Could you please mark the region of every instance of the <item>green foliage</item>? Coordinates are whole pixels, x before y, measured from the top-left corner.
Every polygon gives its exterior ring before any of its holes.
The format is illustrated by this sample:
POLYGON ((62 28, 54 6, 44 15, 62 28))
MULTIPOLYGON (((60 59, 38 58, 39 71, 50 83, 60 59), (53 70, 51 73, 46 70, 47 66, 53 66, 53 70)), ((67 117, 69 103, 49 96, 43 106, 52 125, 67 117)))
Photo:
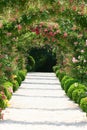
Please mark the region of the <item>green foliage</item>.
POLYGON ((35 61, 33 57, 29 55, 27 59, 27 63, 28 61, 27 66, 27 71, 30 72, 28 71, 33 71, 35 66, 35 61))
POLYGON ((56 75, 59 79, 61 83, 62 78, 67 74, 64 72, 60 72, 60 70, 58 70, 56 71, 56 75))
POLYGON ((19 85, 17 81, 18 80, 14 80, 13 82, 12 80, 13 86, 13 92, 17 91, 19 87, 19 85))
POLYGON ((1 99, 0 100, 0 108, 5 109, 7 106, 7 102, 5 100, 1 99))
POLYGON ((11 99, 13 91, 13 84, 10 82, 6 82, 3 84, 4 88, 4 92, 8 100, 11 99))
POLYGON ((60 81, 61 83, 61 81, 66 74, 65 72, 60 72, 59 77, 58 77, 60 81))
MULTIPOLYGON (((13 81, 12 76, 17 73, 17 76, 13 82, 14 86, 13 87, 14 91, 18 88, 18 84, 20 85, 22 79, 22 82, 25 78, 26 73, 24 70, 26 67, 27 57, 29 54, 30 47, 34 47, 35 45, 35 49, 39 48, 39 51, 34 51, 35 58, 35 62, 30 55, 28 58, 29 62, 27 66, 28 71, 31 71, 34 67, 35 64, 35 70, 33 71, 52 71, 52 65, 53 67, 56 63, 56 58, 57 60, 58 67, 54 67, 54 72, 55 71, 57 76, 61 82, 62 88, 64 88, 66 93, 71 87, 70 84, 74 83, 74 80, 68 76, 67 77, 68 73, 71 77, 74 77, 80 81, 82 83, 83 83, 87 84, 87 40, 86 42, 87 36, 87 28, 86 30, 87 24, 87 14, 86 0, 79 0, 75 1, 69 0, 35 0, 0 0, 0 56, 0 82, 1 86, 5 81, 13 81), (43 52, 45 45, 47 45, 47 47, 43 52), (53 50, 55 50, 56 56, 53 52, 53 50), (32 27, 36 27, 32 29, 32 27), (42 50, 40 50, 41 47, 42 50)), ((4 87, 4 91, 8 99, 10 99, 9 93, 8 90, 9 86, 6 85, 6 87, 4 87)), ((83 86, 78 83, 76 83, 73 89, 77 87, 78 86, 83 86)), ((85 94, 81 93, 81 94, 79 98, 80 101, 80 98, 85 96, 85 94)), ((2 87, 0 87, 0 92, 2 89, 2 87)), ((82 89, 85 90, 87 89, 82 89)))
POLYGON ((70 86, 67 92, 68 97, 71 99, 72 99, 72 92, 76 89, 82 89, 86 91, 87 91, 87 87, 84 85, 77 82, 76 82, 70 86))
POLYGON ((35 64, 34 71, 39 72, 52 72, 52 68, 56 63, 56 58, 55 53, 51 52, 53 51, 51 50, 49 45, 44 45, 46 46, 38 47, 40 46, 34 47, 33 46, 30 50, 29 54, 34 58, 35 62, 35 64))
POLYGON ((80 104, 81 109, 85 112, 87 113, 87 97, 83 98, 82 97, 80 104))
POLYGON ((24 80, 26 75, 26 71, 24 70, 20 70, 18 73, 19 76, 21 77, 22 81, 24 80))
POLYGON ((78 98, 78 104, 80 104, 81 99, 87 97, 87 92, 84 92, 83 94, 82 92, 78 98))
POLYGON ((57 71, 56 69, 56 76, 59 77, 60 72, 59 68, 57 71))
POLYGON ((2 90, 1 92, 0 90, 0 108, 4 109, 8 106, 8 102, 7 98, 2 90))
POLYGON ((69 79, 65 81, 64 85, 64 89, 66 93, 67 93, 67 92, 69 88, 73 83, 77 82, 77 80, 72 78, 69 78, 69 79))
POLYGON ((15 81, 16 79, 20 87, 22 80, 21 78, 18 74, 15 79, 15 81))
POLYGON ((69 79, 70 77, 66 75, 62 78, 61 83, 61 85, 64 90, 64 85, 65 81, 69 79))
POLYGON ((60 69, 60 66, 56 65, 57 66, 53 66, 53 71, 55 72, 60 69))
POLYGON ((82 93, 83 95, 85 92, 85 90, 80 88, 76 89, 72 92, 72 100, 74 100, 77 104, 78 102, 78 100, 82 93))

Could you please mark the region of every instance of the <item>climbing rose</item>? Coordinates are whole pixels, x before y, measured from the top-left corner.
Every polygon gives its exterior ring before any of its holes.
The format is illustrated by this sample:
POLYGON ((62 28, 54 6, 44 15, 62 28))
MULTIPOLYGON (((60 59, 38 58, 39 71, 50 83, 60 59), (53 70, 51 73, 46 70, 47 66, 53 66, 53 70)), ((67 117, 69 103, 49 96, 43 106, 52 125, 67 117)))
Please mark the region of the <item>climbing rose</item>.
POLYGON ((20 31, 22 28, 23 27, 19 24, 20 25, 17 25, 18 30, 20 31))
POLYGON ((85 6, 83 3, 81 6, 80 4, 81 9, 83 10, 85 6))
POLYGON ((2 95, 2 99, 5 100, 6 98, 6 96, 4 95, 2 95))
POLYGON ((77 63, 79 61, 74 57, 73 56, 72 61, 73 63, 77 63))
POLYGON ((58 30, 57 29, 56 33, 60 33, 62 31, 58 30))
POLYGON ((38 27, 36 27, 35 30, 36 34, 38 35, 40 32, 38 27))
POLYGON ((8 89, 10 93, 13 93, 13 89, 11 87, 9 88, 8 89))
POLYGON ((44 32, 48 32, 48 30, 46 29, 44 29, 44 32))
POLYGON ((74 7, 73 5, 72 10, 76 11, 77 9, 75 5, 74 7))
POLYGON ((50 37, 51 36, 54 36, 53 32, 49 32, 50 37))
POLYGON ((68 35, 66 32, 62 35, 65 37, 69 36, 68 35))

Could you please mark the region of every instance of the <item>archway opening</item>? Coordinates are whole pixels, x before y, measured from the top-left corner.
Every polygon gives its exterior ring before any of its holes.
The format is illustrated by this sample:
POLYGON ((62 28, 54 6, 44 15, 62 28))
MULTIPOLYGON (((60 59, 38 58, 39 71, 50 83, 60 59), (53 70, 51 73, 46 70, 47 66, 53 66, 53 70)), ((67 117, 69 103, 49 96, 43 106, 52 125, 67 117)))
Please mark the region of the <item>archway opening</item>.
MULTIPOLYGON (((52 69, 55 64, 56 66, 56 55, 49 46, 45 46, 43 47, 32 47, 29 52, 29 55, 32 56, 33 60, 33 62, 35 62, 31 70, 31 71, 38 72, 51 72, 54 70, 52 69)), ((30 60, 29 58, 27 66, 30 66, 30 60)))

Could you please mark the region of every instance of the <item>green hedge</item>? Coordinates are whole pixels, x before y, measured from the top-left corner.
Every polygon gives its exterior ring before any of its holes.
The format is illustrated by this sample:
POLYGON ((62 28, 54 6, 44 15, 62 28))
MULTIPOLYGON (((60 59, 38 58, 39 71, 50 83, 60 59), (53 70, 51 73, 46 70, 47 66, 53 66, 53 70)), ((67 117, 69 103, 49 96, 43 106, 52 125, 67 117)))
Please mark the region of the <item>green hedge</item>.
POLYGON ((67 92, 68 97, 71 99, 72 99, 72 92, 76 89, 82 89, 86 91, 87 91, 87 87, 84 85, 77 82, 73 84, 69 87, 69 88, 67 92))
POLYGON ((72 78, 70 78, 66 80, 64 84, 64 89, 66 93, 67 93, 67 92, 69 88, 73 83, 77 82, 77 80, 72 78))
POLYGON ((26 75, 26 71, 24 70, 20 70, 18 73, 19 76, 21 77, 22 81, 24 80, 26 75))
POLYGON ((64 85, 67 79, 68 80, 70 77, 66 75, 62 78, 61 83, 61 85, 64 90, 64 85))
POLYGON ((13 92, 17 91, 19 87, 19 85, 17 81, 18 80, 14 80, 13 82, 12 80, 13 86, 13 92))
POLYGON ((7 97, 6 96, 3 91, 1 92, 0 93, 0 107, 1 109, 5 109, 8 105, 7 97))
POLYGON ((20 76, 21 75, 17 75, 15 79, 16 81, 17 79, 18 84, 21 85, 22 80, 20 76))
POLYGON ((81 99, 87 97, 87 93, 85 91, 83 94, 82 92, 78 98, 78 104, 80 104, 81 99))
POLYGON ((83 111, 87 113, 87 97, 83 98, 82 98, 80 103, 80 107, 83 111))
POLYGON ((8 100, 11 99, 13 91, 13 84, 12 83, 7 81, 8 82, 3 83, 4 92, 8 100))
POLYGON ((60 66, 56 66, 58 65, 54 66, 53 67, 53 71, 55 72, 60 69, 60 66))
POLYGON ((78 103, 80 95, 85 93, 85 90, 80 88, 76 89, 72 92, 72 100, 76 102, 77 103, 78 103))

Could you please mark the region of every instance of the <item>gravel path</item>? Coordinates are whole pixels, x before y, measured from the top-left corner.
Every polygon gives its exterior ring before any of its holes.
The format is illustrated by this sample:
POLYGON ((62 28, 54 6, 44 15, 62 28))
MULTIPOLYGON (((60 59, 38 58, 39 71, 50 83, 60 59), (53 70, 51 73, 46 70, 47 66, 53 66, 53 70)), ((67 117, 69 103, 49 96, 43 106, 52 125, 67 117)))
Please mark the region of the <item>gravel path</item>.
POLYGON ((68 130, 66 129, 73 130, 87 130, 87 119, 84 112, 83 112, 79 109, 78 105, 69 100, 68 96, 67 98, 63 90, 61 89, 60 84, 54 73, 28 73, 25 80, 22 84, 19 90, 15 93, 14 93, 12 98, 10 101, 11 106, 4 111, 5 114, 4 119, 5 120, 0 121, 0 130, 44 130, 68 130))

